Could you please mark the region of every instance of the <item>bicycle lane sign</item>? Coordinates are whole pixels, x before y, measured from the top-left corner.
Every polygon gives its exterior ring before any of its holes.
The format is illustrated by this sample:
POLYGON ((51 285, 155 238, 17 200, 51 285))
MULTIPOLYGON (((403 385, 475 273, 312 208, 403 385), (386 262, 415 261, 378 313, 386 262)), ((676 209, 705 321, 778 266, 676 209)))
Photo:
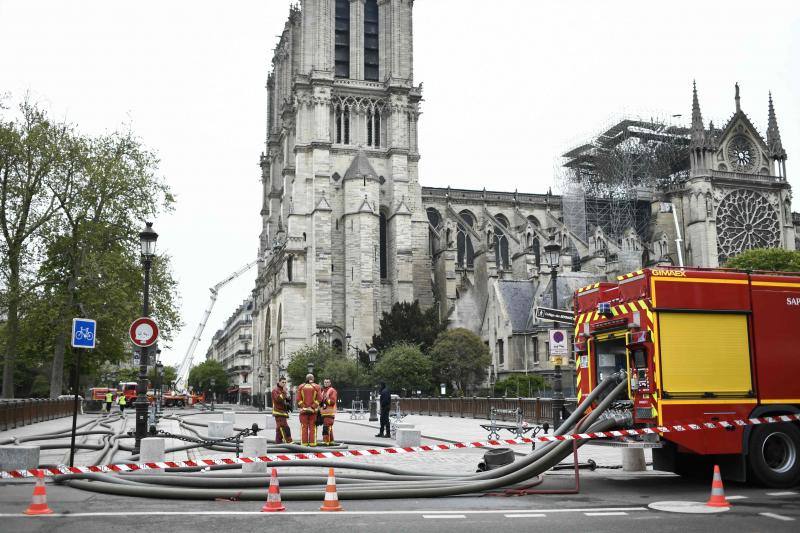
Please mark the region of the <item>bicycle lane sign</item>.
POLYGON ((71 346, 77 348, 95 349, 96 340, 96 321, 92 319, 80 318, 74 318, 72 324, 71 346))

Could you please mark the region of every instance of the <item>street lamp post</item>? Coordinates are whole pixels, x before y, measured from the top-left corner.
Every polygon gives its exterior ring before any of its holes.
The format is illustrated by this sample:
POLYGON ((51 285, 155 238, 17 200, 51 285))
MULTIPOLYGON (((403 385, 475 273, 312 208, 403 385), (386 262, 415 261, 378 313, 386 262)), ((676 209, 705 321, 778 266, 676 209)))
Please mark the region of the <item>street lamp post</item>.
MULTIPOLYGON (((136 389, 137 395, 134 403, 136 415, 134 454, 139 453, 141 439, 145 437, 147 428, 147 422, 148 400, 146 395, 147 385, 147 372, 149 347, 142 347, 140 360, 138 380, 136 389)), ((152 228, 152 222, 146 222, 146 227, 140 234, 141 257, 144 269, 143 306, 142 316, 149 317, 149 294, 150 272, 155 251, 158 235, 152 228)))
MULTIPOLYGON (((378 421, 377 410, 377 400, 374 391, 371 391, 370 396, 369 417, 369 421, 378 421)), ((368 353, 369 361, 372 366, 375 362, 378 354, 378 350, 374 347, 369 348, 368 353)))
MULTIPOLYGON (((560 259, 561 246, 555 240, 554 233, 550 238, 549 242, 543 247, 551 270, 552 300, 553 308, 558 310, 557 287, 557 275, 560 259)), ((555 360, 554 370, 553 397, 552 407, 553 415, 553 426, 554 430, 559 427, 561 422, 564 403, 564 398, 563 393, 560 355, 555 360)), ((554 322, 554 330, 559 327, 557 322, 554 322)))
POLYGON ((214 411, 215 391, 215 386, 216 382, 215 378, 211 378, 210 381, 211 406, 211 411, 214 411))
POLYGON ((163 394, 162 386, 163 372, 163 364, 161 361, 157 361, 155 365, 156 371, 157 389, 154 391, 156 403, 156 414, 158 415, 161 410, 161 406, 163 394))
POLYGON ((259 392, 258 409, 261 413, 265 404, 265 394, 263 388, 263 384, 262 386, 264 375, 263 370, 259 370, 258 376, 259 384, 259 392))

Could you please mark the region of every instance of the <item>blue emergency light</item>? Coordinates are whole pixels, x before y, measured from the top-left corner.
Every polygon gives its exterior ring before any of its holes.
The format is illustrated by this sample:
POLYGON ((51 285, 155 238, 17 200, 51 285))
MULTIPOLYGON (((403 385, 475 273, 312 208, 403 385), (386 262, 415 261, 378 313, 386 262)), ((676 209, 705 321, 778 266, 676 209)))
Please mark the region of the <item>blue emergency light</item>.
POLYGON ((609 302, 599 302, 597 308, 597 312, 602 315, 606 316, 612 314, 611 311, 611 306, 609 302))

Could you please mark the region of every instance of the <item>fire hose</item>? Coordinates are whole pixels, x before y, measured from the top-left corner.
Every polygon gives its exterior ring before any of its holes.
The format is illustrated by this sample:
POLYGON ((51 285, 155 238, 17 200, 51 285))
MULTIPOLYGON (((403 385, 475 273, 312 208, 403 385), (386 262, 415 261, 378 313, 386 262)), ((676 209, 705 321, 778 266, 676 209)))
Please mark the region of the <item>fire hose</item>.
MULTIPOLYGON (((281 466, 334 466, 338 468, 364 470, 366 474, 348 473, 336 476, 341 485, 339 499, 364 499, 437 497, 479 493, 523 485, 528 486, 541 480, 541 476, 572 453, 574 445, 580 446, 585 440, 548 443, 534 450, 519 461, 491 470, 469 475, 452 475, 422 472, 412 472, 402 469, 335 460, 282 461, 281 466)), ((183 471, 144 475, 133 473, 111 475, 98 473, 69 474, 56 476, 56 481, 75 488, 104 493, 132 496, 179 499, 220 499, 263 500, 267 478, 265 474, 232 474, 219 470, 210 472, 192 472, 183 471)), ((614 400, 627 388, 626 375, 623 371, 608 377, 590 393, 553 434, 560 435, 570 432, 603 431, 627 426, 631 423, 630 413, 610 410, 614 400), (587 416, 583 415, 602 394, 612 385, 613 388, 587 416)), ((282 475, 281 484, 289 488, 281 492, 285 500, 318 500, 326 478, 320 475, 291 473, 282 475)))

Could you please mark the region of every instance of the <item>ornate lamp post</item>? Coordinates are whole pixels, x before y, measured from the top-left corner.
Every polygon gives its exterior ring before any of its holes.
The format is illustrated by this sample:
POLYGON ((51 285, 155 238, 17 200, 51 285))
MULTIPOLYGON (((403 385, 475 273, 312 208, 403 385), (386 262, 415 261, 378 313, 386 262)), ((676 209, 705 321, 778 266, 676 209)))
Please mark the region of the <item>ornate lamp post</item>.
POLYGON ((215 388, 216 382, 215 378, 211 378, 210 381, 211 404, 211 408, 212 412, 214 410, 215 392, 215 388))
POLYGON ((163 364, 161 361, 157 361, 155 365, 156 371, 156 375, 157 387, 154 391, 156 403, 156 415, 161 411, 161 407, 163 392, 162 388, 163 370, 163 364))
MULTIPOLYGON (((369 421, 378 421, 377 410, 377 401, 376 396, 374 390, 370 394, 370 402, 369 411, 370 409, 369 421)), ((378 354, 378 350, 374 347, 370 347, 368 351, 368 355, 371 366, 375 363, 378 354)))
POLYGON ((260 369, 257 376, 259 381, 259 392, 258 409, 260 413, 262 411, 265 404, 265 392, 262 387, 264 376, 263 370, 260 369))
POLYGON ((307 373, 309 374, 313 374, 314 372, 315 366, 313 362, 309 361, 307 364, 307 373))
MULTIPOLYGON (((555 240, 555 234, 551 235, 548 243, 544 247, 546 257, 551 270, 552 300, 554 309, 558 309, 557 288, 557 275, 560 259, 561 247, 555 240)), ((554 430, 560 425, 561 421, 564 403, 560 358, 557 358, 554 366, 553 401, 552 405, 553 415, 553 426, 554 430)), ((558 329, 558 323, 554 322, 554 329, 558 329)))
MULTIPOLYGON (((147 420, 148 400, 146 395, 147 385, 147 371, 149 347, 142 347, 141 353, 137 386, 137 396, 134 403, 136 416, 134 454, 139 452, 141 439, 145 437, 147 428, 147 420)), ((150 272, 155 251, 158 235, 152 228, 152 222, 146 222, 146 227, 140 234, 141 257, 144 269, 143 308, 142 316, 149 317, 149 294, 150 272)))

